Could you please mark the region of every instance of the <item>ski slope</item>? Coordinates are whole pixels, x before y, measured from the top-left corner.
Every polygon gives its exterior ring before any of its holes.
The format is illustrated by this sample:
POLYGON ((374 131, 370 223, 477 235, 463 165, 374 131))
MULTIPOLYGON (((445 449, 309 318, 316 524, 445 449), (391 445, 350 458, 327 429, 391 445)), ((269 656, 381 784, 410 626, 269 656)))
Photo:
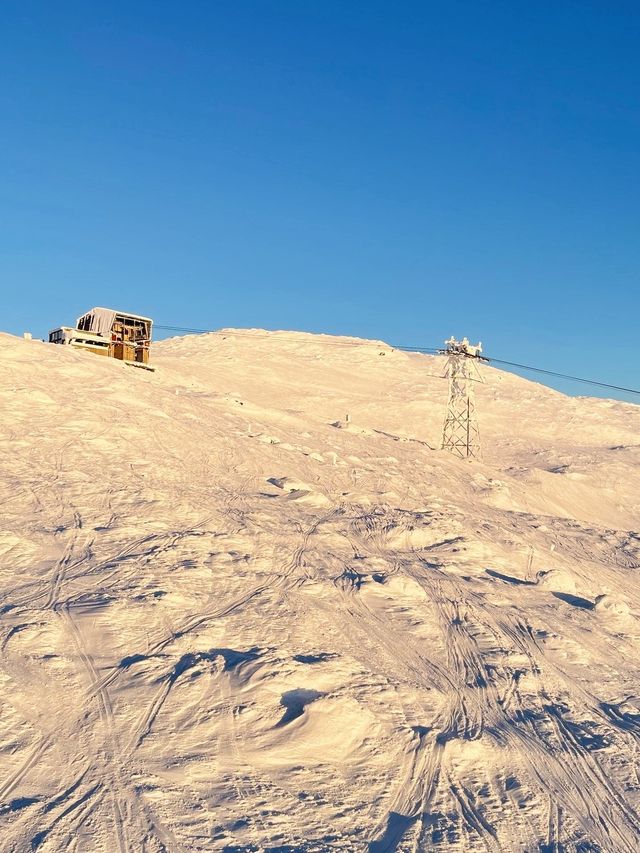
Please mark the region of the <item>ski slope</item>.
POLYGON ((71 349, 0 335, 0 850, 114 853, 174 851, 630 851, 640 849, 640 489, 640 406, 599 399, 575 398, 486 366, 477 393, 484 462, 465 462, 437 450, 447 394, 443 358, 397 352, 382 342, 289 333, 231 331, 153 344, 154 374, 71 349))

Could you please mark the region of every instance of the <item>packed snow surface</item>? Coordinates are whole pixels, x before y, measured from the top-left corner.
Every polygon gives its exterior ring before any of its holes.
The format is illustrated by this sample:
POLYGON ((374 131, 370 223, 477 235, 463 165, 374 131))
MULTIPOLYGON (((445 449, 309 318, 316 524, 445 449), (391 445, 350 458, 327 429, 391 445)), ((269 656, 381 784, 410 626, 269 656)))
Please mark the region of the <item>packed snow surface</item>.
POLYGON ((447 395, 443 358, 396 352, 382 342, 287 333, 229 331, 153 344, 155 374, 69 348, 0 335, 0 846, 3 851, 116 853, 174 851, 638 851, 640 844, 640 533, 640 406, 568 396, 484 365, 477 394, 485 461, 465 462, 437 449, 447 395))

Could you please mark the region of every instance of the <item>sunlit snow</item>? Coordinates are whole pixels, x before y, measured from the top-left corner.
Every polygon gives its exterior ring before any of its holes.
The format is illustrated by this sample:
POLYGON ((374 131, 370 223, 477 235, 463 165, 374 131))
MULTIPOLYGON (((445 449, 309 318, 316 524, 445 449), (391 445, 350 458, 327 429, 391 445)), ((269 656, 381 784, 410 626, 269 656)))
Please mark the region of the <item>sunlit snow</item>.
POLYGON ((638 751, 640 736, 640 406, 565 395, 484 365, 476 394, 485 461, 464 462, 438 449, 447 393, 443 358, 397 352, 381 342, 249 330, 175 339, 152 345, 154 374, 68 348, 0 335, 0 848, 11 851, 352 851, 637 851, 640 835, 638 751))

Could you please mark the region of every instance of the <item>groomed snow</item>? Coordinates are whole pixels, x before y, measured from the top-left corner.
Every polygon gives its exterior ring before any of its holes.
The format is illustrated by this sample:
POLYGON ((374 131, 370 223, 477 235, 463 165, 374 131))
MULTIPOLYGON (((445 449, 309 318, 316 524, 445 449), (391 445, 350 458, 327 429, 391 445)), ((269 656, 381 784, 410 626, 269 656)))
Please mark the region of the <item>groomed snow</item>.
POLYGON ((571 397, 486 366, 477 394, 485 461, 471 464, 437 450, 447 391, 442 358, 396 352, 381 342, 288 333, 233 330, 153 344, 154 374, 76 350, 0 335, 0 849, 113 853, 176 851, 637 851, 640 843, 640 654, 640 407, 613 401, 571 397))

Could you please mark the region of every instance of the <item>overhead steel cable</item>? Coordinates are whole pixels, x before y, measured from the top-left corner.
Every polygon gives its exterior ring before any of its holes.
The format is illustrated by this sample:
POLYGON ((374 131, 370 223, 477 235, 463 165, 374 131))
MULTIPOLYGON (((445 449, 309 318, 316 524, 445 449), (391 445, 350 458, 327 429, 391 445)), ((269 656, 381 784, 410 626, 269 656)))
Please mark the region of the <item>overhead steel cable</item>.
MULTIPOLYGON (((155 324, 155 328, 164 331, 170 331, 197 334, 223 333, 222 337, 230 337, 253 338, 267 337, 271 333, 261 334, 254 334, 232 330, 214 329, 200 329, 188 327, 167 326, 165 325, 155 324)), ((422 353, 429 354, 437 354, 443 348, 433 347, 407 346, 387 344, 388 347, 401 351, 422 353)), ((333 340, 330 345, 347 346, 361 346, 370 345, 374 346, 378 345, 375 341, 361 340, 333 340)), ((308 341, 308 338, 298 335, 297 337, 287 332, 289 340, 308 341)), ((316 333, 306 333, 311 335, 316 333)))
POLYGON ((633 394, 640 395, 640 390, 625 387, 590 379, 579 377, 545 369, 521 364, 491 357, 487 357, 487 361, 491 363, 500 364, 521 369, 535 372, 563 379, 620 391, 633 394))
POLYGON ((425 354, 439 354, 443 352, 443 347, 434 347, 434 348, 418 346, 391 345, 394 350, 395 349, 406 352, 413 352, 425 354))
POLYGON ((154 324, 154 328, 166 331, 172 331, 189 333, 202 334, 211 333, 217 330, 203 329, 198 329, 186 327, 169 326, 154 324))
MULTIPOLYGON (((167 326, 156 324, 154 328, 164 331, 168 331, 199 334, 218 334, 222 337, 234 337, 252 340, 259 339, 264 339, 275 333, 267 331, 259 332, 245 332, 221 329, 214 330, 210 329, 199 329, 184 327, 167 326)), ((334 346, 364 347, 362 346, 376 347, 385 346, 390 349, 401 349, 385 342, 378 342, 364 339, 360 340, 344 340, 336 339, 322 342, 334 346)), ((312 336, 325 333, 308 333, 304 335, 286 332, 287 339, 300 342, 309 343, 312 336)))
MULTIPOLYGON (((640 390, 567 374, 542 368, 490 357, 482 357, 482 360, 492 364, 498 364, 566 380, 640 396, 640 390)), ((160 330, 196 334, 218 333, 224 331, 224 337, 239 337, 246 338, 267 337, 268 334, 259 335, 233 331, 202 329, 186 327, 168 326, 156 324, 155 328, 160 330)), ((388 346, 399 351, 426 354, 439 354, 444 353, 443 347, 431 347, 388 344, 388 346)), ((347 340, 343 341, 337 340, 330 343, 337 346, 363 346, 370 342, 364 341, 347 340)), ((308 341, 307 337, 298 336, 293 340, 308 341)), ((290 341, 293 336, 289 336, 290 341)), ((370 343, 375 345, 375 341, 370 343)))

